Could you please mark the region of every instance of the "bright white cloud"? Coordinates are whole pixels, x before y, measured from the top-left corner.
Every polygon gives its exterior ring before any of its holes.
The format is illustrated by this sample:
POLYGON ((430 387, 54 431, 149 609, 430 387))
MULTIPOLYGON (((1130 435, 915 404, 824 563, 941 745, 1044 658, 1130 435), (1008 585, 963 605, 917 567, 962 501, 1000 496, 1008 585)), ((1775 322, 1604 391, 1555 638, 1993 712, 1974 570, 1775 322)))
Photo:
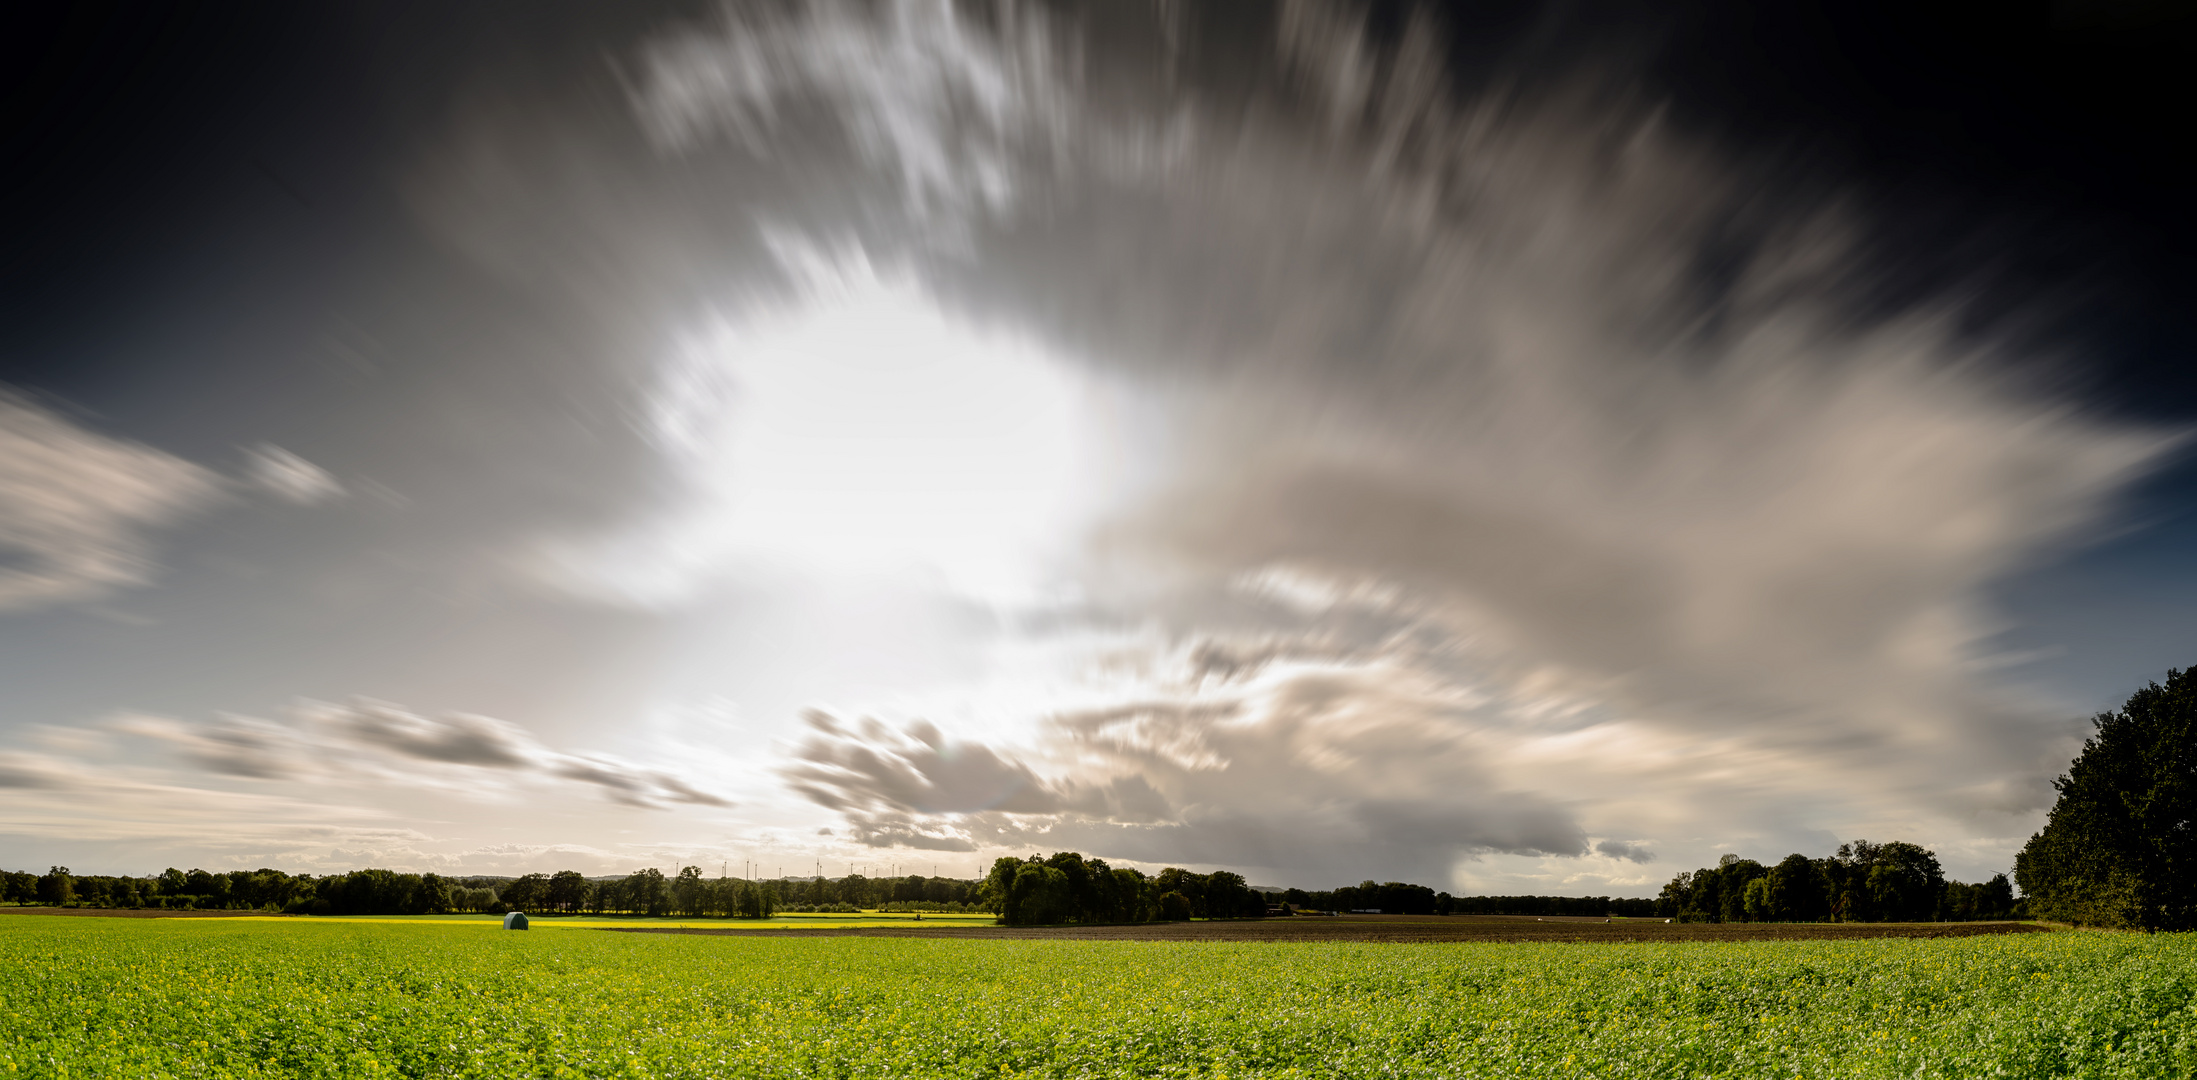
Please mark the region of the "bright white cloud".
POLYGON ((94 599, 122 587, 149 583, 153 572, 149 533, 221 498, 223 482, 208 470, 152 448, 103 436, 22 398, 0 391, 0 613, 94 599))
POLYGON ((688 600, 722 578, 789 572, 839 578, 913 573, 980 600, 1023 600, 1042 590, 1103 495, 1096 392, 1089 382, 1025 337, 971 323, 945 312, 910 281, 879 274, 856 253, 837 262, 801 256, 804 298, 794 304, 714 317, 681 336, 664 361, 651 401, 648 429, 673 479, 668 506, 608 542, 559 555, 583 584, 652 605, 688 600))

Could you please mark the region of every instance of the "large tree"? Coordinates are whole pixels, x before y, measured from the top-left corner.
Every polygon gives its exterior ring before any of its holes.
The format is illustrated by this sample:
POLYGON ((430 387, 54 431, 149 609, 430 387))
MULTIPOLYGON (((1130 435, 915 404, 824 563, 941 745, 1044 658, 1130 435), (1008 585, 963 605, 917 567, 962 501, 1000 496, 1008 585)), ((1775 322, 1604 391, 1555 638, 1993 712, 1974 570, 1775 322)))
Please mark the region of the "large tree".
POLYGON ((2131 696, 2120 711, 2094 717, 2095 732, 2066 773, 2054 782, 2060 796, 2043 830, 2033 836, 2016 860, 2016 877, 2036 917, 2079 924, 2159 930, 2197 929, 2197 742, 2197 671, 2170 670, 2165 684, 2151 683, 2131 696))

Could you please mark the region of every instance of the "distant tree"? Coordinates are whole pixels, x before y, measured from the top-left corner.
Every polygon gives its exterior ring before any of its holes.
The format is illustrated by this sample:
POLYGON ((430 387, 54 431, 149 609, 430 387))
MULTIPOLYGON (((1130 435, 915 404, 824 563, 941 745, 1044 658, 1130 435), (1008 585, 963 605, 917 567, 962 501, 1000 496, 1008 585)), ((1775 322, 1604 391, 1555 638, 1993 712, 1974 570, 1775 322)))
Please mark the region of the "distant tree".
POLYGON ((420 877, 417 905, 424 913, 444 913, 452 909, 452 889, 449 881, 434 873, 422 873, 420 877))
POLYGON ((577 871, 561 869, 548 879, 546 901, 550 907, 563 911, 579 911, 586 901, 592 887, 584 875, 577 871))
POLYGON ((1206 877, 1179 867, 1166 867, 1155 877, 1154 886, 1160 893, 1175 892, 1181 893, 1190 904, 1194 917, 1206 917, 1208 913, 1206 905, 1206 877))
POLYGON ((0 887, 4 887, 4 898, 21 906, 25 906, 36 901, 38 897, 38 876, 27 872, 8 872, 0 876, 0 887))
POLYGON ((1888 921, 1922 921, 1930 918, 1946 881, 1935 854, 1913 843, 1894 841, 1883 845, 1867 879, 1872 899, 1881 916, 1888 921))
POLYGON ((1761 921, 1817 922, 1829 918, 1830 910, 1827 887, 1815 861, 1795 852, 1770 869, 1764 878, 1765 914, 1761 921))
POLYGON ((343 874, 326 875, 314 882, 315 896, 307 907, 314 914, 353 915, 414 915, 432 912, 434 901, 420 875, 380 869, 365 869, 343 874))
POLYGON ((549 904, 549 876, 541 873, 530 873, 517 878, 499 890, 500 898, 515 911, 540 911, 549 904))
POLYGON ((1725 855, 1715 873, 1719 883, 1716 911, 1721 921, 1728 922, 1748 921, 1745 903, 1748 886, 1767 875, 1767 868, 1758 862, 1733 855, 1725 855))
POLYGON ((1656 914, 1663 917, 1681 917, 1687 913, 1693 889, 1694 871, 1681 871, 1663 886, 1656 900, 1656 914))
POLYGON ((75 899, 74 879, 68 867, 62 866, 52 866, 48 873, 37 879, 36 894, 39 901, 46 904, 57 905, 68 904, 75 899))
POLYGON ((1106 917, 1108 921, 1135 923, 1150 921, 1156 917, 1156 896, 1150 882, 1141 871, 1131 868, 1113 868, 1111 872, 1112 884, 1108 897, 1109 907, 1106 917))
POLYGON ((1163 921, 1189 921, 1192 917, 1192 908, 1189 899, 1178 891, 1168 891, 1158 898, 1158 918, 1163 921))
POLYGON ((2165 684, 2152 683, 2132 694, 2118 712, 2100 714, 2092 720, 2095 731, 2065 774, 2054 781, 2059 796, 2043 829, 2032 837, 2016 858, 2015 876, 2035 916, 2075 924, 2155 930, 2197 929, 2197 669, 2169 671, 2165 684))
POLYGON ((1841 845, 1832 859, 1821 865, 1826 876, 1831 879, 1835 913, 1841 921, 1923 921, 1934 917, 1946 882, 1935 854, 1911 842, 1893 841, 1880 844, 1860 839, 1841 845))
POLYGON ((1009 889, 1002 913, 1004 921, 1011 925, 1041 925, 1065 922, 1072 912, 1072 896, 1070 880, 1063 871, 1042 863, 1025 863, 1018 869, 1009 889))
POLYGON ((768 918, 774 913, 776 898, 768 883, 739 880, 734 882, 736 890, 734 908, 737 915, 747 918, 768 918))
POLYGON ((695 866, 687 866, 680 869, 676 878, 670 883, 671 895, 670 901, 672 908, 681 914, 695 916, 701 913, 705 893, 701 869, 695 866))
POLYGON ((624 908, 635 913, 657 916, 666 915, 670 909, 670 892, 666 879, 659 869, 651 867, 632 873, 624 880, 624 908))
MULTIPOLYGON (((1265 914, 1266 898, 1251 889, 1241 876, 1229 871, 1216 871, 1206 876, 1205 897, 1208 917, 1215 918, 1259 917, 1265 914)), ((1404 892, 1418 887, 1390 883, 1379 888, 1384 904, 1391 894, 1402 896, 1404 892)), ((1427 912, 1431 912, 1432 891, 1427 889, 1427 912)))
POLYGON ((1005 904, 1015 878, 1024 864, 1023 860, 1010 857, 996 858, 987 876, 978 887, 977 896, 979 905, 986 910, 1003 915, 1005 904))
POLYGON ((1064 896, 1060 918, 1054 921, 1095 921, 1092 914, 1103 906, 1093 877, 1101 875, 1111 878, 1111 869, 1099 860, 1087 860, 1078 852, 1056 852, 1045 861, 1046 865, 1061 872, 1064 879, 1064 896))
POLYGON ((201 907, 216 908, 222 906, 221 902, 227 899, 228 881, 226 875, 217 875, 203 869, 194 868, 187 874, 183 892, 201 899, 201 907))
POLYGON ((1777 917, 1779 913, 1774 906, 1768 880, 1766 876, 1749 881, 1743 891, 1743 910, 1745 921, 1756 922, 1781 921, 1777 917))

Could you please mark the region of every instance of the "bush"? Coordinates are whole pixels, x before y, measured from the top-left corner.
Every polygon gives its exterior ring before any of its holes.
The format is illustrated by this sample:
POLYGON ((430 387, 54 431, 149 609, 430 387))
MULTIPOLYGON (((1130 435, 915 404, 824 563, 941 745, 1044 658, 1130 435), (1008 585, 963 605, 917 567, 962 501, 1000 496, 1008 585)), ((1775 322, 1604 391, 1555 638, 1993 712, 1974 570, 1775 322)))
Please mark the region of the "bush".
POLYGON ((1183 893, 1171 891, 1162 895, 1158 903, 1160 921, 1189 921, 1192 917, 1192 908, 1189 900, 1183 893))

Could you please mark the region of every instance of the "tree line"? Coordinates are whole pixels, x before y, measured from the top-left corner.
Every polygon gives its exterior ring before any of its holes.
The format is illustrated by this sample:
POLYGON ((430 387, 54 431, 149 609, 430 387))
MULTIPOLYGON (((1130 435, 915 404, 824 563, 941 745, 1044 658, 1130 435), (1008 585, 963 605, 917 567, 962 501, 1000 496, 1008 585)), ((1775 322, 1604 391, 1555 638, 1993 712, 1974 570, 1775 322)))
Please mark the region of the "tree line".
POLYGON ((1134 869, 1109 867, 1104 860, 1065 851, 1051 857, 999 858, 978 890, 1008 924, 1139 922, 1205 918, 1250 918, 1313 913, 1372 912, 1409 915, 1498 914, 1522 915, 1653 916, 1657 900, 1597 897, 1517 896, 1456 896, 1419 884, 1365 880, 1356 885, 1312 891, 1295 888, 1275 891, 1256 891, 1234 872, 1218 871, 1203 875, 1172 867, 1149 877, 1134 869))
POLYGON ((6 901, 93 907, 244 910, 323 915, 409 915, 465 912, 767 918, 784 911, 978 911, 1017 925, 1121 923, 1360 911, 1410 915, 1492 914, 1669 917, 1710 921, 1778 921, 1999 918, 2015 911, 2004 875, 1976 886, 1944 881, 1934 855, 1912 844, 1857 841, 1824 861, 1793 855, 1773 867, 1728 855, 1717 866, 1679 875, 1654 899, 1536 896, 1454 896, 1420 884, 1370 881, 1326 890, 1258 891, 1230 870, 1201 874, 1172 866, 1152 875, 1073 852, 998 859, 984 879, 908 876, 756 880, 707 875, 689 865, 670 875, 650 867, 623 876, 591 877, 573 870, 510 877, 456 876, 368 869, 317 876, 266 869, 219 872, 173 869, 151 877, 77 875, 58 865, 43 874, 12 872, 0 879, 6 901))
POLYGON ((1009 925, 1042 925, 1072 923, 1129 923, 1214 918, 1262 917, 1268 913, 1267 897, 1251 889, 1240 875, 1224 870, 1202 875, 1172 866, 1151 877, 1133 868, 1112 868, 1102 859, 1062 851, 1049 857, 999 858, 978 887, 979 900, 1009 925))
POLYGON ((247 910, 310 915, 411 915, 468 912, 500 913, 509 911, 769 917, 779 909, 781 887, 775 883, 704 877, 698 867, 684 867, 672 878, 651 867, 623 877, 592 879, 572 870, 510 878, 461 877, 367 869, 316 876, 267 869, 214 872, 171 868, 153 877, 77 875, 64 866, 52 866, 47 873, 9 872, 0 875, 0 899, 17 903, 110 908, 200 910, 247 910))
POLYGON ((1934 852, 1904 841, 1878 843, 1861 840, 1841 845, 1833 856, 1817 859, 1796 853, 1770 866, 1729 853, 1716 866, 1678 874, 1664 886, 1655 903, 1655 915, 1699 922, 1858 922, 1969 921, 2013 918, 2023 914, 2004 873, 1977 885, 1946 880, 1934 852))
POLYGON ((1604 914, 1633 901, 1550 897, 1457 898, 1417 884, 1369 881, 1330 890, 1259 892, 1233 871, 1198 873, 1173 866, 1151 875, 1072 852, 998 859, 985 878, 843 876, 764 880, 706 876, 701 868, 687 865, 671 875, 649 867, 621 877, 590 877, 574 870, 509 877, 455 876, 368 869, 316 876, 265 869, 222 872, 171 869, 152 877, 77 875, 58 865, 43 874, 17 872, 4 874, 4 899, 11 902, 122 908, 241 910, 324 915, 399 915, 506 912, 767 918, 784 911, 846 911, 989 912, 1012 924, 1125 923, 1188 919, 1252 918, 1303 911, 1380 911, 1397 915, 1475 912, 1604 914))

